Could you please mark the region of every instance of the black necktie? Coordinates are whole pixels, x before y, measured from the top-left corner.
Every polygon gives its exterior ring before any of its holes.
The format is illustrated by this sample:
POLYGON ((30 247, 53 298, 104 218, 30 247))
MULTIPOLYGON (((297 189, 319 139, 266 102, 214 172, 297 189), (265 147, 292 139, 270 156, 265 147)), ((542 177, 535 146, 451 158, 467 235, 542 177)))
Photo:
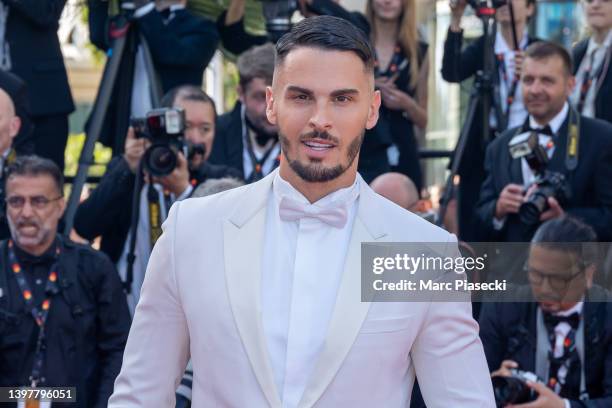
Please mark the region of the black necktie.
POLYGON ((580 314, 576 312, 568 316, 563 316, 555 315, 548 313, 544 313, 544 320, 547 327, 551 327, 553 330, 559 323, 564 322, 568 323, 575 331, 577 329, 580 321, 580 314))
POLYGON ((171 13, 170 7, 168 7, 164 9, 159 11, 160 15, 161 13, 162 18, 164 21, 168 21, 170 17, 172 12, 171 13))

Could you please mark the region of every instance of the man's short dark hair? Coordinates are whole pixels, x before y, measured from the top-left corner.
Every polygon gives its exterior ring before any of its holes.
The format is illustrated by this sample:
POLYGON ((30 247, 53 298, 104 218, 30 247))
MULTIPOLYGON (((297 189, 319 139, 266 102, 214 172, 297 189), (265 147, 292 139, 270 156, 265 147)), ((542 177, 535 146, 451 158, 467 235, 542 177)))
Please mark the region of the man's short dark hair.
POLYGON ((267 85, 272 83, 275 56, 274 45, 271 43, 267 43, 259 46, 252 47, 240 55, 237 61, 237 66, 239 74, 239 83, 244 91, 246 87, 254 78, 260 78, 264 80, 267 85))
POLYGON ((51 160, 34 155, 28 155, 26 156, 18 156, 7 168, 6 173, 5 182, 13 176, 28 176, 32 177, 44 175, 50 176, 55 182, 58 192, 63 195, 64 177, 58 166, 51 160))
POLYGON ((597 262, 599 255, 597 241, 597 235, 592 227, 571 216, 566 216, 546 221, 538 228, 532 239, 531 243, 551 250, 555 250, 576 255, 587 265, 597 262))
POLYGON ((353 52, 361 59, 365 66, 366 70, 373 72, 374 66, 374 52, 370 43, 364 32, 349 22, 343 19, 335 17, 323 15, 304 19, 298 23, 287 33, 280 38, 276 45, 276 66, 280 65, 291 51, 300 47, 307 47, 318 48, 324 50, 353 52))
POLYGON ((207 103, 211 104, 216 118, 216 108, 214 100, 199 87, 194 85, 181 85, 173 88, 164 95, 161 100, 161 106, 163 107, 170 108, 174 106, 178 100, 193 101, 207 103))
POLYGON ((564 65, 565 71, 568 76, 572 75, 573 69, 573 64, 571 55, 564 47, 556 43, 548 41, 538 41, 528 46, 525 52, 525 58, 529 58, 537 60, 546 59, 555 56, 559 57, 564 65))

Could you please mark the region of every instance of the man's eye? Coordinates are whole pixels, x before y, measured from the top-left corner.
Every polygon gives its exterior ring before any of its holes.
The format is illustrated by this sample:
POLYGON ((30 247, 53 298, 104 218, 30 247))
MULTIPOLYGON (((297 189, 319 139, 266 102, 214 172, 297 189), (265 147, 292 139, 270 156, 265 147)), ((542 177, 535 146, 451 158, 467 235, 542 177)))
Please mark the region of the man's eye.
POLYGON ((294 96, 294 99, 301 101, 305 101, 309 99, 308 95, 303 94, 299 94, 299 95, 294 96))
POLYGON ((341 95, 336 97, 336 101, 338 102, 345 103, 343 102, 348 102, 352 99, 348 96, 344 95, 341 95))

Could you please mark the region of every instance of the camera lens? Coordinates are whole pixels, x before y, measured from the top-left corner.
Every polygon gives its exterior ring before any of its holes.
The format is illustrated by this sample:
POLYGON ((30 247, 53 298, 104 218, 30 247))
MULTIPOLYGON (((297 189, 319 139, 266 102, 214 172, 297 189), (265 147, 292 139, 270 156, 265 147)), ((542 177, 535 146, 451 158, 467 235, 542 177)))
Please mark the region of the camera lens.
POLYGON ((552 192, 543 188, 535 191, 531 196, 528 201, 522 204, 519 209, 519 217, 522 223, 529 225, 534 225, 538 223, 541 215, 548 206, 548 197, 552 195, 552 192))
POLYGON ((146 151, 143 159, 145 167, 150 174, 154 176, 164 176, 170 174, 175 168, 177 164, 177 158, 176 153, 168 144, 160 145, 153 145, 146 151))
POLYGON ((508 404, 528 402, 531 398, 531 391, 523 381, 514 377, 503 377, 497 376, 492 378, 495 399, 499 407, 508 404))

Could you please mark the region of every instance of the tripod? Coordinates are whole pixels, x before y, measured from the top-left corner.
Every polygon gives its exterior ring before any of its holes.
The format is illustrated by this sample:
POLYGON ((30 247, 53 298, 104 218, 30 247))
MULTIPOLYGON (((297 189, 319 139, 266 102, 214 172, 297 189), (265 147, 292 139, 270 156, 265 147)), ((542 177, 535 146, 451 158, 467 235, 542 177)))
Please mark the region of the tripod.
MULTIPOLYGON (((495 7, 501 5, 494 3, 493 7, 487 5, 484 1, 479 3, 475 2, 469 2, 482 22, 484 42, 483 63, 483 69, 476 73, 474 84, 470 95, 466 118, 462 127, 454 153, 449 176, 446 181, 444 193, 440 201, 440 207, 437 223, 438 227, 443 224, 447 209, 450 202, 456 193, 456 179, 461 166, 470 135, 470 131, 475 120, 478 107, 482 105, 482 115, 480 119, 482 123, 482 133, 481 146, 486 146, 489 140, 491 131, 490 122, 490 114, 493 103, 499 101, 499 95, 493 84, 495 70, 494 53, 494 19, 496 11, 495 7)), ((507 119, 503 114, 500 106, 497 102, 494 110, 497 123, 500 129, 505 129, 507 119)), ((512 1, 508 1, 514 44, 514 49, 518 51, 518 45, 512 1)), ((513 86, 509 94, 513 96, 517 88, 513 86)))
MULTIPOLYGON (((88 170, 93 161, 94 148, 102 133, 104 123, 107 118, 113 94, 119 99, 130 100, 130 95, 121 95, 121 93, 131 92, 133 83, 133 72, 122 73, 121 68, 127 66, 134 67, 135 51, 139 45, 143 51, 145 71, 149 79, 151 98, 154 107, 158 107, 161 96, 161 86, 156 74, 151 54, 146 39, 136 28, 131 20, 130 13, 134 8, 133 3, 121 3, 123 13, 111 25, 109 34, 113 42, 112 47, 108 52, 109 56, 107 60, 90 119, 85 141, 80 155, 78 169, 73 183, 64 218, 65 222, 64 235, 68 237, 72 229, 82 189, 87 179, 88 170)), ((130 114, 130 105, 122 107, 124 112, 118 112, 123 116, 120 121, 126 125, 116 127, 126 132, 130 114)))

